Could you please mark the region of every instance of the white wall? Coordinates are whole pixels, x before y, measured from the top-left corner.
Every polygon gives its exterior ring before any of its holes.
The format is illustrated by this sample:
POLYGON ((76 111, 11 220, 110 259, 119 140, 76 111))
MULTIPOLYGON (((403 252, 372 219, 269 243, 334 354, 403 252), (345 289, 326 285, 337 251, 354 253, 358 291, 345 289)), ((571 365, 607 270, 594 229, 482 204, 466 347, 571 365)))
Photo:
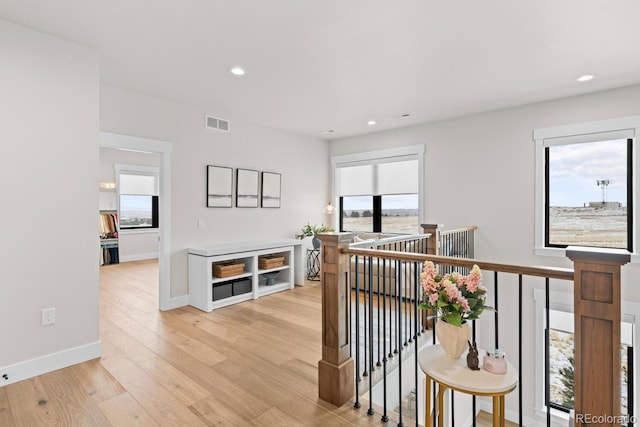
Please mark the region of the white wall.
POLYGON ((160 158, 159 154, 138 152, 121 150, 105 147, 99 147, 99 177, 98 182, 103 181, 116 182, 115 169, 115 164, 122 164, 155 167, 160 167, 160 158))
POLYGON ((118 243, 119 253, 119 262, 126 262, 158 258, 159 250, 159 232, 155 231, 136 231, 122 232, 122 229, 119 233, 118 243))
POLYGON ((328 168, 328 143, 322 140, 245 123, 231 116, 202 108, 167 101, 103 85, 101 89, 100 112, 100 126, 102 131, 166 141, 173 144, 172 163, 172 216, 171 297, 187 295, 187 247, 223 242, 257 240, 272 238, 291 238, 308 221, 314 223, 327 222, 322 210, 329 199, 328 168), (206 208, 206 164, 282 173, 282 205, 280 209, 206 208), (227 133, 206 129, 203 122, 205 113, 226 118, 231 121, 231 132, 227 133), (205 229, 198 229, 198 219, 205 219, 205 229))
MULTIPOLYGON (((119 235, 119 256, 120 262, 124 262, 144 259, 157 258, 159 244, 158 242, 159 232, 148 230, 126 230, 124 231, 120 230, 119 235)), ((115 164, 121 164, 158 167, 160 166, 160 154, 134 152, 102 147, 99 150, 100 160, 99 181, 116 182, 115 171, 115 164)), ((113 189, 112 194, 115 199, 116 192, 113 189)))
MULTIPOLYGON (((476 258, 488 261, 527 265, 573 266, 567 259, 535 256, 533 252, 534 242, 534 144, 532 138, 533 129, 559 125, 636 115, 640 112, 640 86, 631 87, 530 105, 416 126, 399 130, 332 141, 330 147, 330 156, 402 146, 426 144, 425 163, 426 197, 424 222, 429 223, 445 223, 445 229, 477 224, 476 258)), ((517 361, 517 334, 517 284, 504 279, 501 294, 500 318, 501 330, 501 347, 517 361)), ((528 390, 525 403, 525 416, 532 416, 533 397, 530 393, 533 389, 533 340, 525 342, 524 357, 524 389, 528 390)), ((623 268, 623 300, 640 302, 640 289, 635 284, 640 276, 640 266, 628 265, 623 268)), ((532 290, 528 288, 524 296, 524 337, 534 337, 532 290)), ((518 408, 515 394, 507 399, 510 409, 518 408)), ((482 327, 487 331, 492 330, 492 322, 485 316, 482 327)), ((492 338, 479 343, 480 347, 491 346, 492 338)), ((492 332, 486 332, 485 336, 492 337, 492 332)), ((535 285, 544 285, 539 280, 535 285)), ((572 291, 565 286, 564 291, 572 291)))
POLYGON ((0 131, 3 150, 0 159, 0 180, 3 184, 0 217, 3 228, 0 239, 2 274, 0 289, 0 372, 9 374, 9 382, 0 380, 0 385, 97 356, 100 350, 98 328, 98 283, 97 194, 99 62, 97 53, 84 47, 0 20, 0 131), (41 308, 56 307, 58 320, 54 326, 41 327, 41 308), (62 351, 54 357, 43 357, 62 351))

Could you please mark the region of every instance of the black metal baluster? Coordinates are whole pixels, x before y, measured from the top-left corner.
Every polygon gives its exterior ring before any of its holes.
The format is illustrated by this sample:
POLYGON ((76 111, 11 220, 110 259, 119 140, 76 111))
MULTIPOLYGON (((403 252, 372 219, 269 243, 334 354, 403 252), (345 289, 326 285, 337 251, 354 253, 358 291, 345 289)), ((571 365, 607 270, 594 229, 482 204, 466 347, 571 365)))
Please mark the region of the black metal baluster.
MULTIPOLYGON (((378 323, 377 321, 378 341, 377 346, 378 352, 378 356, 376 366, 378 367, 382 366, 381 359, 381 331, 380 322, 381 306, 380 301, 381 295, 380 288, 381 290, 380 284, 381 280, 380 273, 380 259, 381 258, 377 257, 377 307, 378 311, 377 315, 378 323)), ((382 298, 384 298, 384 293, 382 293, 382 298)))
POLYGON ((386 341, 387 343, 386 333, 387 329, 386 324, 386 303, 387 299, 386 290, 386 261, 383 261, 383 311, 382 309, 383 317, 383 334, 384 338, 383 343, 383 414, 380 421, 387 423, 389 419, 387 415, 387 366, 386 341))
MULTIPOLYGON (((414 299, 411 290, 413 282, 411 276, 410 271, 405 271, 405 301, 407 301, 407 306, 408 328, 408 343, 412 343, 415 336, 414 333, 412 310, 413 302, 414 299)), ((408 270, 408 267, 410 267, 410 263, 406 260, 404 263, 404 268, 408 270)))
POLYGON ((418 262, 414 262, 414 277, 413 284, 414 300, 414 304, 416 315, 414 320, 415 326, 415 334, 416 345, 418 344, 418 340, 421 335, 422 331, 422 324, 419 306, 421 299, 421 294, 420 275, 419 271, 420 265, 418 262))
POLYGON ((454 427, 455 427, 455 406, 454 401, 455 403, 455 397, 454 393, 455 393, 453 389, 450 390, 451 410, 451 425, 454 427))
POLYGON ((464 253, 463 257, 468 258, 470 258, 469 253, 470 232, 469 230, 465 230, 463 239, 464 241, 464 253))
MULTIPOLYGON (((454 249, 452 256, 457 258, 459 255, 460 250, 459 247, 459 234, 455 232, 452 236, 453 245, 454 249)), ((451 266, 450 265, 451 271, 449 272, 453 272, 456 268, 457 267, 451 266)))
POLYGON ((518 397, 519 401, 519 425, 523 426, 523 401, 522 374, 523 370, 522 359, 522 332, 523 328, 522 317, 522 290, 523 278, 522 274, 517 275, 519 279, 518 296, 518 305, 519 309, 518 322, 519 326, 518 347, 519 354, 518 369, 519 374, 518 387, 519 393, 518 397))
POLYGON ((634 389, 634 347, 629 345, 627 348, 627 411, 629 419, 628 427, 632 427, 634 424, 634 389))
POLYGON ((402 321, 401 316, 401 300, 399 296, 401 293, 401 285, 402 287, 401 276, 399 270, 399 261, 394 261, 395 269, 394 275, 395 279, 395 294, 394 298, 396 311, 395 312, 395 326, 396 338, 395 343, 394 354, 399 354, 398 347, 402 345, 401 325, 402 321))
MULTIPOLYGON (((419 366, 418 339, 416 335, 416 341, 414 345, 414 370, 415 392, 415 414, 416 426, 418 426, 419 414, 418 414, 419 390, 419 385, 418 372, 419 366)), ((415 289, 415 294, 414 315, 416 326, 419 318, 418 295, 418 288, 419 290, 418 281, 419 276, 418 271, 418 263, 414 261, 414 284, 413 289, 415 289)), ((416 331, 417 333, 417 326, 416 331)))
MULTIPOLYGON (((399 418, 398 427, 402 427, 404 426, 402 418, 402 361, 402 349, 403 347, 401 342, 402 338, 402 319, 399 319, 398 326, 398 393, 399 400, 398 398, 399 405, 398 410, 399 418)), ((399 273, 399 268, 401 268, 401 262, 397 260, 396 265, 396 275, 400 283, 398 287, 399 299, 400 303, 402 303, 402 274, 399 273)))
MULTIPOLYGON (((476 396, 472 394, 472 410, 473 414, 472 419, 472 427, 476 427, 477 405, 476 396)), ((472 323, 472 339, 474 343, 476 340, 476 320, 472 320, 471 325, 472 323)))
POLYGON ((366 264, 370 264, 370 257, 363 257, 363 289, 363 316, 364 328, 363 332, 364 344, 362 352, 363 352, 364 362, 363 366, 364 370, 362 374, 363 377, 368 377, 367 351, 368 348, 367 343, 368 334, 367 323, 367 285, 370 284, 371 276, 367 277, 368 269, 366 264))
MULTIPOLYGON (((353 300, 353 295, 350 289, 348 293, 347 301, 348 307, 347 307, 349 323, 349 334, 352 334, 354 330, 353 307, 352 308, 353 300)), ((349 254, 349 267, 348 274, 349 286, 352 286, 353 282, 353 273, 352 269, 353 263, 352 265, 353 256, 349 254)), ((354 355, 353 354, 353 338, 351 335, 350 346, 350 356, 354 355)), ((357 391, 356 394, 357 397, 357 391)))
POLYGON ((359 345, 359 279, 358 271, 359 269, 359 258, 357 255, 355 258, 355 275, 356 279, 355 288, 355 336, 356 343, 355 347, 356 355, 356 374, 355 391, 356 393, 354 407, 359 409, 361 406, 359 399, 359 383, 361 379, 359 372, 360 372, 360 362, 359 356, 360 352, 359 345))
MULTIPOLYGON (((432 413, 433 420, 432 425, 435 426, 437 425, 436 410, 437 406, 436 389, 436 382, 432 381, 432 400, 431 408, 433 408, 433 415, 432 413)), ((436 313, 434 311, 432 314, 433 325, 432 338, 432 344, 436 346, 436 331, 438 319, 435 317, 436 313)))
POLYGON ((546 418, 547 426, 550 427, 551 423, 550 389, 550 353, 549 349, 550 343, 550 311, 549 288, 549 278, 545 278, 545 353, 545 392, 546 414, 546 418))
POLYGON ((408 316, 408 310, 407 305, 411 303, 408 301, 407 284, 407 274, 406 267, 407 263, 403 261, 399 261, 400 268, 401 268, 400 272, 404 277, 403 292, 404 298, 402 299, 403 305, 404 329, 404 346, 408 346, 408 342, 411 342, 410 335, 410 316, 408 316))
POLYGON ((393 357, 393 349, 395 325, 394 323, 395 317, 395 313, 393 310, 395 303, 395 277, 392 282, 393 272, 393 261, 389 260, 386 260, 385 269, 387 264, 389 265, 389 271, 385 276, 386 278, 388 273, 389 287, 389 292, 388 296, 389 300, 389 350, 388 357, 389 359, 393 357))
MULTIPOLYGON (((448 235, 447 237, 448 245, 448 256, 454 256, 454 243, 452 235, 448 235)), ((446 267, 446 271, 444 272, 448 273, 452 270, 452 266, 448 265, 446 267)))
POLYGON ((373 271, 372 258, 370 257, 368 258, 369 268, 369 328, 368 332, 369 336, 369 348, 366 350, 369 351, 369 359, 370 363, 369 368, 370 375, 369 376, 369 408, 367 412, 368 415, 374 415, 373 404, 373 395, 372 391, 373 385, 373 357, 374 359, 373 350, 373 291, 372 287, 373 283, 373 271))
POLYGON ((495 308, 494 315, 494 322, 495 332, 494 330, 495 348, 498 349, 499 347, 499 331, 498 308, 498 274, 497 270, 494 274, 494 293, 495 303, 494 310, 495 308))

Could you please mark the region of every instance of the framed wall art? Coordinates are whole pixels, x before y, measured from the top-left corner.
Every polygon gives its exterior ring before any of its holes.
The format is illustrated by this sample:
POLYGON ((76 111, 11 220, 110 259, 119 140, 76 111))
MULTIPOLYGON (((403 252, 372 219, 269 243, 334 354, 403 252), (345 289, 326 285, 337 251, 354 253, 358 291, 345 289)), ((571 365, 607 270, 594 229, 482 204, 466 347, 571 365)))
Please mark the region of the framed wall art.
POLYGON ((208 165, 207 168, 207 207, 232 207, 233 181, 233 168, 208 165))
POLYGON ((236 184, 236 207, 258 207, 259 185, 259 172, 254 170, 241 169, 237 169, 236 184))
POLYGON ((261 203, 261 207, 266 208, 281 208, 281 174, 269 172, 262 172, 262 182, 261 203))

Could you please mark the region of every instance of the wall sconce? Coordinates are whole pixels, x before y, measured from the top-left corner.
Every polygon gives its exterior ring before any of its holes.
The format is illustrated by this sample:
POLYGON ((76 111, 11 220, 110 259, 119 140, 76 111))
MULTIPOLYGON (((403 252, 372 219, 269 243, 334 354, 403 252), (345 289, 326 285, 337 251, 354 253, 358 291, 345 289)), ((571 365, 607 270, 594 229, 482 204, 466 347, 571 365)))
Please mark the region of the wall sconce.
POLYGON ((103 181, 99 183, 99 188, 102 190, 114 190, 116 187, 116 183, 114 182, 109 182, 103 181))

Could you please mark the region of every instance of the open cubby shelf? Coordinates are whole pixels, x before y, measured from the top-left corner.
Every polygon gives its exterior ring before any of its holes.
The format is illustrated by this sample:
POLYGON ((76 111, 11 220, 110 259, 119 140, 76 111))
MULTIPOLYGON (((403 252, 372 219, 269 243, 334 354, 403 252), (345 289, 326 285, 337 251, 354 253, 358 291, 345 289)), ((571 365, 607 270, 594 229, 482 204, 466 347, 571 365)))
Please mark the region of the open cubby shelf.
POLYGON ((188 261, 189 265, 189 304, 203 311, 208 312, 221 307, 257 298, 288 289, 294 289, 294 247, 298 244, 290 241, 278 241, 271 244, 261 242, 253 245, 249 243, 225 246, 221 245, 189 249, 188 261), (213 264, 231 261, 244 264, 244 273, 226 277, 214 277, 213 264), (283 257, 284 261, 282 266, 263 270, 258 268, 259 258, 265 255, 283 257), (274 284, 268 286, 265 273, 273 277, 274 284))

